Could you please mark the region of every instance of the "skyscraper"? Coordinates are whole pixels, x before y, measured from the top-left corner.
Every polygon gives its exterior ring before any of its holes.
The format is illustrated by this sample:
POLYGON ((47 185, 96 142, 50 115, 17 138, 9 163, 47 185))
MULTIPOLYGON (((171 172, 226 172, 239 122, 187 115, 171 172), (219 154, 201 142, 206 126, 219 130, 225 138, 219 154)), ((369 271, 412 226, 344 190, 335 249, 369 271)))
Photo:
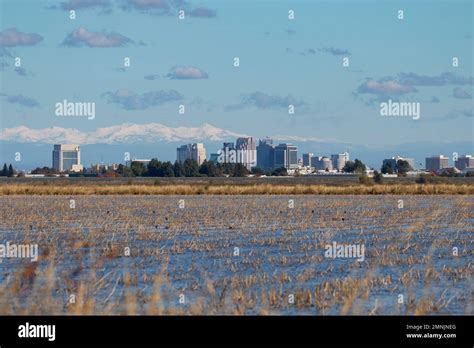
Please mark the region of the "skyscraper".
POLYGON ((247 137, 245 138, 239 138, 236 140, 237 160, 238 163, 242 163, 249 171, 253 167, 255 167, 257 163, 257 152, 256 139, 252 137, 247 137))
POLYGON ((473 157, 470 155, 466 155, 462 156, 459 156, 457 160, 455 162, 455 167, 460 170, 462 171, 463 170, 466 168, 470 168, 474 167, 474 157, 473 157))
POLYGON ((448 159, 449 158, 442 155, 438 155, 440 156, 435 156, 426 158, 425 161, 425 169, 428 171, 437 171, 441 169, 449 167, 448 159))
POLYGON ((223 144, 223 148, 218 150, 217 155, 217 163, 235 163, 237 162, 235 146, 234 143, 230 142, 224 142, 223 144))
POLYGON ((202 143, 194 143, 192 144, 183 145, 177 148, 177 162, 183 163, 187 159, 191 159, 196 161, 200 166, 206 158, 206 154, 204 146, 202 143))
POLYGON ((274 170, 274 148, 272 139, 266 138, 264 139, 260 139, 257 148, 257 167, 258 167, 264 170, 274 170))
POLYGON ((297 147, 291 144, 280 144, 275 147, 274 154, 274 167, 279 168, 283 167, 287 169, 296 169, 298 166, 297 147))
POLYGON ((311 159, 310 166, 318 170, 321 169, 322 165, 321 163, 322 157, 323 156, 313 156, 311 159))
POLYGON ((306 153, 302 155, 303 161, 303 166, 311 166, 311 161, 314 155, 313 153, 306 153))
POLYGON ((52 164, 54 169, 59 172, 68 171, 81 171, 82 167, 80 163, 80 149, 79 145, 73 144, 57 144, 53 146, 52 159, 52 164))

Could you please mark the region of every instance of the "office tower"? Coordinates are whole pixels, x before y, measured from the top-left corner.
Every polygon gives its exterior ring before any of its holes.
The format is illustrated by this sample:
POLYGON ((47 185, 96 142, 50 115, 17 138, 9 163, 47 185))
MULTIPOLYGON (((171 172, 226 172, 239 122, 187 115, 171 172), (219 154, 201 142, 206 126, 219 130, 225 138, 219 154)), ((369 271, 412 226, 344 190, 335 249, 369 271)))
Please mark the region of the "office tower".
POLYGON ((205 149, 204 144, 200 143, 194 143, 196 144, 192 144, 192 159, 195 160, 200 166, 206 159, 206 153, 205 149))
POLYGON ((186 159, 190 159, 192 158, 191 151, 192 144, 186 144, 188 145, 183 145, 177 148, 177 160, 179 163, 183 163, 186 159))
POLYGON ((427 157, 425 160, 425 169, 428 171, 437 171, 441 169, 449 167, 448 160, 448 158, 442 155, 437 156, 427 157))
POLYGON ((223 144, 223 148, 218 150, 217 155, 217 162, 220 163, 236 163, 237 159, 235 147, 234 143, 230 142, 224 142, 223 144))
POLYGON ((67 171, 81 171, 82 167, 80 163, 80 149, 79 145, 73 144, 56 144, 53 148, 52 157, 52 161, 53 167, 56 171, 60 172, 67 171))
POLYGON ((341 172, 345 165, 348 160, 349 156, 347 152, 346 153, 334 154, 331 155, 332 168, 333 168, 341 172))
POLYGON ((258 167, 264 170, 274 170, 274 148, 272 139, 266 138, 264 139, 260 139, 257 148, 257 167, 258 167))
POLYGON ((306 153, 302 155, 303 159, 303 166, 311 166, 312 157, 315 155, 312 153, 306 153))
POLYGON ((194 143, 192 144, 183 145, 177 148, 177 161, 181 163, 188 159, 195 160, 200 166, 206 158, 206 154, 204 146, 202 143, 194 143))
POLYGON ((462 155, 464 156, 459 156, 457 160, 455 162, 455 167, 458 169, 462 171, 463 170, 466 168, 473 168, 474 166, 474 157, 473 157, 470 155, 462 155))
POLYGON ((291 144, 280 144, 275 147, 274 154, 274 167, 279 168, 283 167, 287 169, 296 169, 298 166, 297 147, 291 144))
POLYGON ((237 151, 237 162, 243 164, 250 171, 252 167, 255 167, 257 163, 257 152, 256 139, 252 137, 247 137, 245 138, 238 138, 236 141, 236 145, 235 147, 237 151))
POLYGON ((313 156, 310 163, 311 167, 315 168, 316 169, 321 169, 321 164, 322 156, 313 156))

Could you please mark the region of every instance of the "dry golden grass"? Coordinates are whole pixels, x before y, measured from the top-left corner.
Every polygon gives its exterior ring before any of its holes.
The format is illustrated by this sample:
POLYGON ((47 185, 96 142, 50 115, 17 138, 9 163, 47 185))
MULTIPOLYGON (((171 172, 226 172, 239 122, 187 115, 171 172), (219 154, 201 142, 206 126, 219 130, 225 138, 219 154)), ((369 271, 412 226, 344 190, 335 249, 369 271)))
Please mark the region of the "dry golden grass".
POLYGON ((466 184, 416 184, 406 185, 402 184, 386 185, 362 185, 358 184, 344 186, 310 185, 297 184, 291 185, 262 184, 244 185, 173 184, 163 185, 146 185, 142 184, 120 185, 79 184, 75 185, 57 185, 3 184, 0 188, 0 195, 198 195, 202 194, 209 195, 289 195, 293 194, 328 195, 346 195, 350 194, 363 195, 380 195, 384 194, 413 195, 462 194, 466 195, 474 194, 474 185, 466 184))
POLYGON ((0 196, 0 228, 5 234, 5 240, 40 244, 40 262, 3 260, 0 269, 0 314, 69 314, 73 315, 110 314, 190 315, 303 314, 472 314, 474 304, 472 298, 472 223, 473 197, 464 195, 428 197, 420 195, 406 196, 231 196, 186 197, 186 209, 177 208, 178 196, 77 196, 75 209, 69 208, 69 196, 26 196, 0 196), (324 259, 324 245, 341 235, 355 243, 366 243, 366 262, 324 259), (178 304, 178 295, 186 294, 186 305, 178 304), (240 257, 232 256, 234 246, 240 246, 240 257), (397 209, 397 200, 403 197, 405 208, 397 209), (288 209, 289 197, 297 202, 294 209, 288 209), (459 247, 459 256, 452 257, 453 246, 459 247), (124 247, 131 247, 131 256, 124 256, 124 247), (406 298, 403 304, 396 303, 400 293, 406 298), (73 293, 76 298, 74 304, 67 300, 73 293), (289 304, 290 294, 295 303, 289 304))

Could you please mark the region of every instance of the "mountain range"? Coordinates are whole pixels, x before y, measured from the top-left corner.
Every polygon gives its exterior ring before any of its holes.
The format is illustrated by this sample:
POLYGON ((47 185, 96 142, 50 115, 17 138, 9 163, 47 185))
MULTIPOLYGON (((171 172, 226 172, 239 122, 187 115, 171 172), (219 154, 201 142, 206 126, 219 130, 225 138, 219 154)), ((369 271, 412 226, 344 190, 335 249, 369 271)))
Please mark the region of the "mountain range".
MULTIPOLYGON (((207 151, 207 156, 221 148, 224 141, 235 141, 236 137, 251 136, 216 127, 206 123, 196 127, 171 127, 158 123, 140 124, 124 123, 87 132, 71 128, 54 127, 39 129, 30 128, 23 126, 0 129, 0 162, 13 163, 17 169, 29 169, 39 166, 51 166, 51 158, 52 144, 63 143, 76 143, 81 145, 81 163, 87 166, 93 163, 124 163, 124 152, 130 153, 133 158, 155 158, 174 161, 176 154, 176 147, 189 142, 203 142, 207 151), (15 161, 15 153, 20 153, 21 161, 15 161)), ((415 163, 424 165, 424 157, 441 154, 451 157, 453 152, 460 154, 472 154, 474 149, 473 142, 465 141, 447 141, 408 143, 396 145, 381 145, 355 144, 335 139, 312 137, 303 137, 287 135, 273 135, 274 144, 281 142, 290 142, 298 147, 299 157, 306 152, 312 152, 316 155, 324 155, 329 156, 333 153, 349 152, 351 159, 358 158, 373 168, 379 168, 383 159, 398 155, 408 157, 415 158, 415 163)))

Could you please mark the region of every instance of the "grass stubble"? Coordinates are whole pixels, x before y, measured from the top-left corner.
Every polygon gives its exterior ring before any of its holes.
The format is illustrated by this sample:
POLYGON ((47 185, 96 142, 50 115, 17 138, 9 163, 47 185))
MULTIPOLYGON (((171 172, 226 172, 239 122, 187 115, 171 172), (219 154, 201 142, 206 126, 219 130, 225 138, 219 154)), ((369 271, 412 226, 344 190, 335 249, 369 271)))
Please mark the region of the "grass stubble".
POLYGON ((412 195, 465 194, 470 195, 474 194, 474 185, 470 184, 439 183, 435 184, 393 184, 371 185, 354 184, 336 185, 312 184, 273 184, 267 183, 239 185, 235 184, 208 184, 204 183, 182 184, 163 184, 151 185, 135 183, 123 184, 92 183, 58 184, 52 183, 45 184, 21 183, 0 183, 0 195, 253 195, 257 194, 268 195, 373 195, 393 194, 398 195, 412 195))
POLYGON ((38 261, 4 259, 0 266, 0 314, 69 314, 73 315, 104 314, 192 315, 299 314, 333 315, 342 314, 473 314, 472 260, 473 200, 471 196, 437 196, 436 201, 426 196, 272 196, 208 196, 204 197, 188 196, 33 196, 0 196, 2 208, 0 229, 5 238, 18 243, 38 243, 41 255, 38 261), (334 241, 366 244, 366 260, 361 263, 354 260, 324 259, 324 246, 334 241), (404 209, 396 208, 399 198, 405 201, 404 209), (69 199, 76 199, 76 209, 70 209, 69 199), (452 256, 452 247, 459 248, 459 256, 452 256), (294 200, 295 208, 288 209, 288 199, 294 200), (185 209, 178 208, 179 199, 184 199, 185 209), (399 293, 405 297, 402 304, 397 302, 399 293), (294 304, 288 301, 290 294, 294 297, 294 304), (185 298, 184 304, 178 301, 181 295, 185 298), (130 257, 123 252, 130 247, 130 257), (233 255, 237 246, 240 255, 233 255))

